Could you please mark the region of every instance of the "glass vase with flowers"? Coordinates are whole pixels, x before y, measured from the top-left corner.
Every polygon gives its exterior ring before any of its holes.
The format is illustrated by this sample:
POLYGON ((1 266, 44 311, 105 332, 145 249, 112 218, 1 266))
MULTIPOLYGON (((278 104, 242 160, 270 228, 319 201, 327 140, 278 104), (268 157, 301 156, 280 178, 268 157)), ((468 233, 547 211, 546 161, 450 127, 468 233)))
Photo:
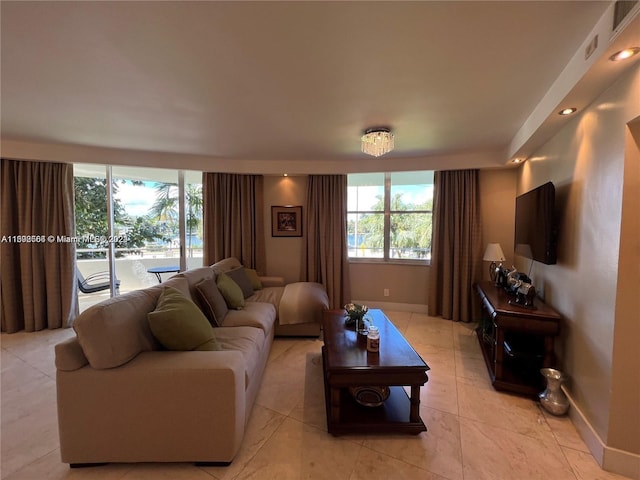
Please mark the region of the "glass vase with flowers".
POLYGON ((349 303, 344 306, 345 312, 345 325, 349 326, 353 326, 354 330, 358 333, 365 335, 369 332, 366 324, 365 317, 368 311, 368 307, 364 305, 359 304, 349 303))

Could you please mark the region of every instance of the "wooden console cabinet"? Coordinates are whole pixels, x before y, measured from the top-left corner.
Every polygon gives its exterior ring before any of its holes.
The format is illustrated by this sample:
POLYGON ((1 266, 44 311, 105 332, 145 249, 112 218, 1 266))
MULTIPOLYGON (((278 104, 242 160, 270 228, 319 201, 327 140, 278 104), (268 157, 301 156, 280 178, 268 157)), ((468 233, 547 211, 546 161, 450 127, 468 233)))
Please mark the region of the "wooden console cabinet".
POLYGON ((515 298, 500 287, 485 281, 474 285, 482 303, 483 316, 477 331, 477 335, 489 373, 494 388, 528 396, 534 396, 544 389, 544 379, 538 370, 543 367, 555 367, 554 338, 559 334, 561 317, 555 310, 538 299, 534 300, 534 308, 528 308, 509 302, 515 298))

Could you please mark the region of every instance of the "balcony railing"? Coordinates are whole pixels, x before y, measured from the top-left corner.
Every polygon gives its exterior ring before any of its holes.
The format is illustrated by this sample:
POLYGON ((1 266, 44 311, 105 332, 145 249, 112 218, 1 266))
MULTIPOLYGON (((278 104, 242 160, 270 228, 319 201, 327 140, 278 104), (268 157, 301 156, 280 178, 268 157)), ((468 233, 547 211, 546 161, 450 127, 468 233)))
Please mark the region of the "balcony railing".
MULTIPOLYGON (((138 250, 145 250, 135 254, 129 254, 115 259, 115 270, 116 276, 120 282, 120 294, 135 290, 146 288, 158 284, 158 280, 155 274, 148 272, 149 268, 165 266, 179 266, 180 261, 178 248, 171 252, 167 250, 163 252, 151 252, 144 249, 138 250)), ((95 258, 91 259, 77 259, 77 267, 85 278, 95 273, 108 271, 108 261, 104 258, 95 258)), ((78 292, 79 303, 81 312, 90 306, 100 302, 110 297, 110 291, 106 291, 89 294, 78 292)), ((187 257, 187 269, 193 269, 202 266, 202 249, 194 249, 194 257, 187 257)), ((106 252, 106 249, 78 249, 79 253, 89 251, 95 253, 106 252)), ((163 282, 175 274, 174 273, 166 273, 161 276, 163 282)), ((132 249, 120 249, 128 252, 132 249)))

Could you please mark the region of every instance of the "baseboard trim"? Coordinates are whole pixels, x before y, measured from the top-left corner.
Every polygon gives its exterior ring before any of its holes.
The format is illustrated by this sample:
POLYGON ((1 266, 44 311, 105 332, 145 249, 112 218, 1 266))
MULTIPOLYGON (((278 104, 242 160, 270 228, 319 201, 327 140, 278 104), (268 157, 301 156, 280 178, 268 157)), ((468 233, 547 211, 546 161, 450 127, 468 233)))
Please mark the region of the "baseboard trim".
POLYGON ((392 302, 385 302, 365 300, 357 300, 353 299, 352 303, 364 304, 371 308, 393 311, 410 312, 427 314, 427 305, 421 304, 396 303, 392 302))
POLYGON ((562 388, 568 398, 570 403, 569 416, 580 435, 598 464, 603 470, 625 476, 635 480, 640 480, 640 455, 630 452, 614 448, 606 445, 572 397, 569 391, 563 386, 562 388))

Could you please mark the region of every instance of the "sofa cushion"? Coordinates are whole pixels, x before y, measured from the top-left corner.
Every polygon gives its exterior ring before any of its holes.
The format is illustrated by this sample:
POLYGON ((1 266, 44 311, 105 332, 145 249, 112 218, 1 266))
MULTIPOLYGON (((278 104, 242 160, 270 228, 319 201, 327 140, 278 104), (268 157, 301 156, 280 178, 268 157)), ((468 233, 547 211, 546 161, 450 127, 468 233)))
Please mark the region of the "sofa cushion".
POLYGON ((273 304, 258 302, 246 302, 245 307, 241 310, 230 310, 221 325, 227 327, 248 326, 259 328, 266 333, 270 332, 275 322, 276 316, 276 310, 273 304))
POLYGON ((168 286, 176 289, 182 293, 188 299, 192 300, 192 298, 188 281, 186 278, 178 275, 176 275, 159 284, 154 286, 150 287, 151 291, 154 291, 157 299, 161 294, 163 289, 168 286))
POLYGON ((189 299, 180 291, 172 287, 164 287, 154 311, 147 314, 151 330, 158 341, 168 350, 220 350, 216 343, 213 330, 207 319, 194 302, 189 299))
POLYGON ((161 290, 154 288, 132 291, 106 300, 87 309, 75 319, 73 326, 83 351, 91 366, 96 369, 105 369, 117 367, 131 360, 142 351, 157 350, 160 346, 151 331, 147 319, 147 313, 154 310, 161 290))
POLYGON ((216 278, 216 283, 229 308, 236 309, 242 309, 245 304, 244 296, 240 287, 226 273, 219 273, 216 278))
POLYGON ((245 362, 245 388, 247 388, 254 378, 254 373, 260 366, 260 354, 264 347, 265 335, 261 329, 249 327, 221 327, 215 331, 218 341, 222 350, 235 350, 241 353, 245 362))
POLYGON ((252 285, 254 291, 257 290, 261 290, 263 287, 260 277, 255 269, 245 268, 245 271, 252 285))
POLYGON ((285 287, 266 287, 261 290, 255 291, 254 295, 246 299, 246 304, 256 302, 269 303, 275 306, 276 312, 276 318, 280 317, 279 316, 279 306, 281 298, 283 295, 285 287))
POLYGON ((214 278, 215 274, 211 267, 200 267, 184 271, 171 278, 180 277, 185 278, 188 282, 189 287, 191 288, 192 296, 195 297, 194 289, 196 284, 205 279, 214 278))
POLYGON ((208 319, 212 326, 217 327, 221 325, 228 311, 228 308, 225 300, 217 286, 215 278, 208 278, 201 281, 195 285, 195 289, 196 297, 204 314, 208 319))
POLYGON ((228 257, 221 260, 211 265, 211 269, 212 268, 216 274, 224 273, 242 266, 239 260, 234 257, 228 257))
POLYGON ((249 277, 246 272, 244 267, 240 267, 226 273, 240 288, 245 299, 253 295, 254 291, 252 283, 249 277))

